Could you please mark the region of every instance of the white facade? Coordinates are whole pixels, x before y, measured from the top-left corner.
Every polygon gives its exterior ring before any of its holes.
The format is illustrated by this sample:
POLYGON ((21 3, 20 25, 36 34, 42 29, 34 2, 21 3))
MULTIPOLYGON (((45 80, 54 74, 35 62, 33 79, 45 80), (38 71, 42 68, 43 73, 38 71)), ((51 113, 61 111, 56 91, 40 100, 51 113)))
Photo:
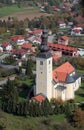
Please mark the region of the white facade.
POLYGON ((8 45, 6 48, 6 51, 11 51, 12 49, 12 45, 8 45))
POLYGON ((36 94, 41 93, 42 93, 50 100, 52 97, 52 57, 51 57, 47 59, 45 58, 36 58, 36 63, 37 61, 36 66, 36 94))
POLYGON ((25 43, 25 40, 23 39, 19 40, 18 38, 17 43, 17 45, 21 45, 25 43))

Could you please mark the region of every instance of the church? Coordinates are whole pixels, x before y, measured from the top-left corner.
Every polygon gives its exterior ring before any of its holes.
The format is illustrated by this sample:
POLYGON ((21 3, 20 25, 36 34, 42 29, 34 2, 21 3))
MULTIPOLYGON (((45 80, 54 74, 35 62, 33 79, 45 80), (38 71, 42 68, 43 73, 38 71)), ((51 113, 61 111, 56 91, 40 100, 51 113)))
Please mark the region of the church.
POLYGON ((32 98, 40 102, 46 98, 43 97, 47 97, 50 101, 53 98, 58 99, 62 99, 64 101, 72 99, 76 98, 75 97, 75 92, 79 87, 81 84, 81 78, 76 72, 74 67, 68 62, 66 62, 54 70, 53 71, 52 59, 52 55, 51 55, 49 46, 47 46, 47 44, 48 34, 46 29, 43 29, 41 38, 42 40, 42 42, 39 48, 40 50, 41 51, 37 54, 36 59, 36 81, 35 92, 35 96, 32 98))

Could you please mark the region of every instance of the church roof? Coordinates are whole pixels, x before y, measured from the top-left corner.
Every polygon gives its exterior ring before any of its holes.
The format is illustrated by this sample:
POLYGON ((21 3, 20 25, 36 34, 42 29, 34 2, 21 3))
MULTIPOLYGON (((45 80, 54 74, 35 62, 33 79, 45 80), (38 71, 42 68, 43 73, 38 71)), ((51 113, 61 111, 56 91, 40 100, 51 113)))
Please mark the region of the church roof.
MULTIPOLYGON (((60 66, 53 71, 53 80, 56 82, 64 82, 69 81, 67 80, 71 78, 66 76, 68 76, 68 75, 74 71, 74 67, 68 62, 66 62, 60 66)), ((71 80, 72 82, 72 79, 71 80)))
POLYGON ((34 99, 39 102, 41 102, 45 100, 47 98, 42 94, 41 93, 37 95, 32 98, 33 99, 34 99))
POLYGON ((42 58, 47 58, 45 59, 52 57, 51 53, 49 52, 50 48, 51 47, 47 46, 47 44, 48 34, 46 29, 44 29, 42 30, 41 41, 42 41, 40 46, 39 47, 40 52, 37 54, 37 57, 42 58))

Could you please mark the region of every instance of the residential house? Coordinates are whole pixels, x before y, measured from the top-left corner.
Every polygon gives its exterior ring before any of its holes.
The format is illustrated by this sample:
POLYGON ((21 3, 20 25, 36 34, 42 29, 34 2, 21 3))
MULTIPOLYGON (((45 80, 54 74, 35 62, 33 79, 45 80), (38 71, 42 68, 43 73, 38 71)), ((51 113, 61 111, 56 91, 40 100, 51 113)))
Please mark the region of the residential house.
POLYGON ((41 38, 37 36, 32 35, 32 37, 31 35, 28 39, 28 41, 35 45, 41 44, 41 38))
POLYGON ((62 56, 62 51, 50 51, 52 55, 53 63, 56 64, 59 62, 62 56))
POLYGON ((4 44, 3 42, 1 46, 3 49, 3 51, 11 51, 12 49, 12 45, 8 42, 4 42, 4 44))
POLYGON ((58 44, 48 43, 48 46, 52 49, 50 50, 58 51, 62 51, 62 54, 66 55, 75 56, 73 57, 77 56, 75 57, 79 56, 79 54, 77 48, 72 47, 64 45, 58 44))
POLYGON ((11 52, 14 57, 21 59, 22 57, 22 59, 26 58, 26 51, 23 49, 17 49, 19 50, 13 49, 11 52))
POLYGON ((13 36, 11 37, 11 41, 12 43, 16 43, 17 45, 21 45, 26 42, 25 41, 25 40, 23 36, 21 35, 16 35, 18 36, 13 36))
POLYGON ((25 43, 20 47, 23 49, 27 51, 28 52, 30 52, 32 45, 31 43, 25 43))
POLYGON ((80 48, 78 48, 79 56, 84 57, 84 49, 80 48))
POLYGON ((33 35, 37 36, 41 36, 42 34, 42 29, 36 29, 32 32, 33 34, 33 35))
POLYGON ((75 28, 73 28, 71 32, 71 35, 81 35, 81 33, 82 29, 77 27, 75 28))
POLYGON ((66 36, 60 36, 58 39, 58 44, 67 45, 68 45, 69 38, 66 36))
POLYGON ((58 11, 59 13, 60 9, 58 7, 54 6, 52 6, 53 11, 58 11))
POLYGON ((66 28, 66 23, 62 21, 58 21, 58 24, 59 28, 66 28))
POLYGON ((3 47, 0 46, 0 52, 3 52, 3 47))

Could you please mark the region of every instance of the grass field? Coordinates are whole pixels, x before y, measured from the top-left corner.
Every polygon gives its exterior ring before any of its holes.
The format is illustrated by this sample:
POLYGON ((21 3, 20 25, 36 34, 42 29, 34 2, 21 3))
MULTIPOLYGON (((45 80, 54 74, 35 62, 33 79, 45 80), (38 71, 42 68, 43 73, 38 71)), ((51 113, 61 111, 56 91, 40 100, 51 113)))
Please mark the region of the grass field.
POLYGON ((7 16, 13 14, 13 13, 23 11, 23 8, 19 8, 17 5, 13 5, 11 6, 7 6, 0 8, 0 17, 7 16))
MULTIPOLYGON (((75 101, 78 102, 84 102, 84 80, 82 80, 82 83, 80 87, 75 93, 75 101)), ((84 70, 76 70, 77 73, 81 75, 84 74, 84 70)))
POLYGON ((76 91, 75 96, 75 101, 78 102, 84 102, 84 81, 82 81, 81 87, 76 91))
POLYGON ((13 6, 8 6, 1 8, 0 9, 0 19, 4 19, 7 20, 9 15, 11 17, 16 17, 19 19, 17 20, 22 20, 26 18, 30 19, 30 20, 34 18, 35 17, 39 17, 43 15, 46 16, 50 15, 46 13, 41 13, 39 9, 40 8, 38 8, 34 6, 31 7, 27 6, 29 7, 25 7, 23 6, 22 8, 22 5, 20 9, 17 5, 11 5, 13 6))
MULTIPOLYGON (((56 115, 45 117, 24 117, 14 116, 11 114, 4 113, 4 117, 6 118, 7 122, 7 130, 56 130, 55 127, 56 124, 60 123, 61 125, 64 124, 64 126, 67 122, 65 118, 65 115, 61 114, 62 115, 56 115)), ((77 129, 73 128, 69 125, 69 128, 72 128, 68 130, 75 130, 77 129)))

